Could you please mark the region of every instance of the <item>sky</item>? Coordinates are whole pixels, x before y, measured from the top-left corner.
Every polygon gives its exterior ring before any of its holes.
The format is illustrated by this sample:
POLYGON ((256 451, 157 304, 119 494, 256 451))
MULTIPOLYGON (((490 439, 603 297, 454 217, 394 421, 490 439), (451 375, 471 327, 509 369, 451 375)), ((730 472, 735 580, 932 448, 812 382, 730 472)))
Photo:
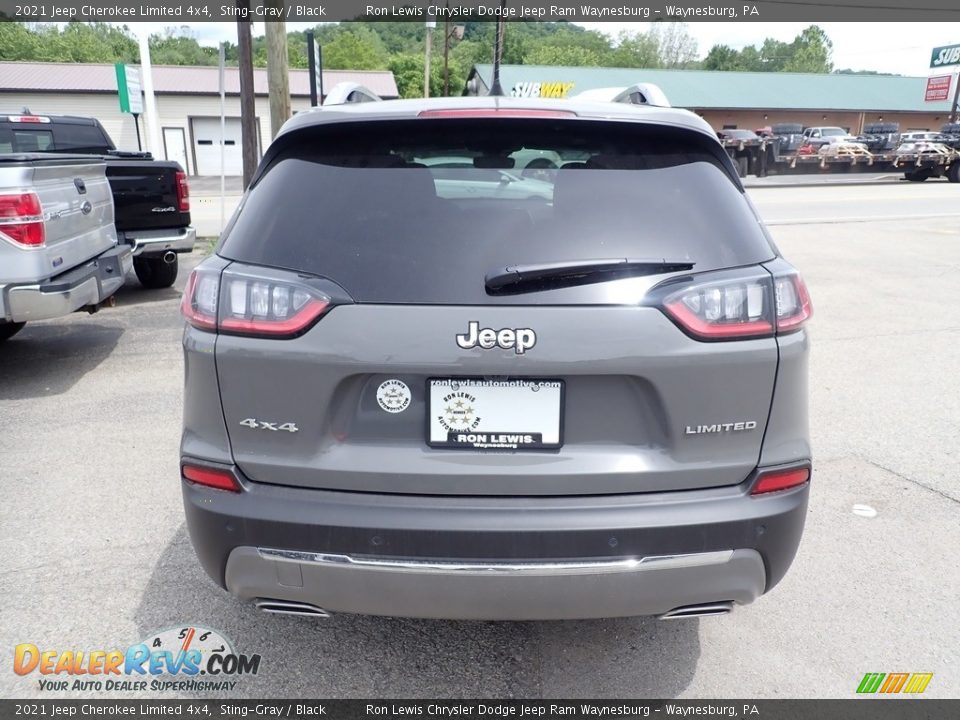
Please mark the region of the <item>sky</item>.
MULTIPOLYGON (((833 41, 833 67, 921 76, 930 74, 929 64, 930 52, 933 47, 960 43, 960 23, 884 23, 880 22, 862 23, 827 22, 819 24, 833 41)), ((687 25, 697 41, 701 59, 714 44, 721 43, 739 49, 747 45, 760 44, 768 37, 789 42, 810 23, 713 22, 694 22, 687 25)), ((195 23, 190 29, 201 44, 213 45, 225 40, 236 42, 235 23, 195 23)), ((645 32, 652 23, 606 23, 577 23, 588 28, 615 35, 624 30, 631 32, 645 32)), ((137 23, 136 28, 157 32, 162 31, 168 23, 137 23)), ((309 29, 314 23, 287 23, 290 30, 309 29)), ((263 33, 263 24, 255 22, 253 31, 256 36, 263 33)))

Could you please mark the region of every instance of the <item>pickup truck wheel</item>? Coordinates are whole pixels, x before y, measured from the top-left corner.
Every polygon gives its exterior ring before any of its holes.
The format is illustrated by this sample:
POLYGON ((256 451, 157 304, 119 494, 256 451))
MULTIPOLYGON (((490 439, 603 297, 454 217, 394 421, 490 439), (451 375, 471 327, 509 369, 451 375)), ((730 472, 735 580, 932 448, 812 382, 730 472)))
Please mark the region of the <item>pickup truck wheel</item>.
POLYGON ((960 160, 957 160, 950 166, 947 172, 947 177, 950 183, 960 183, 960 160))
POLYGON ((915 171, 905 172, 904 175, 905 179, 912 182, 922 182, 926 180, 930 177, 929 172, 925 170, 915 171))
POLYGON ((0 322, 0 342, 10 338, 22 329, 26 323, 23 322, 0 322))
POLYGON ((134 258, 134 270, 140 282, 145 288, 154 289, 160 289, 172 286, 178 274, 178 258, 174 258, 173 262, 167 264, 161 257, 155 258, 134 258))

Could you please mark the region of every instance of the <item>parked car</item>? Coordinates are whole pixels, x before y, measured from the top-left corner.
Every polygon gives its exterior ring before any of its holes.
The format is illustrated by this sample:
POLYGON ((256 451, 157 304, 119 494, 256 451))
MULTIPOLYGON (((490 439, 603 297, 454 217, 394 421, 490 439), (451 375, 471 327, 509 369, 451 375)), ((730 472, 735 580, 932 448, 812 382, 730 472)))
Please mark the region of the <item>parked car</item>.
POLYGON ((177 162, 156 160, 148 153, 117 151, 112 141, 98 120, 88 117, 57 115, 41 115, 25 112, 20 114, 0 115, 0 152, 80 153, 94 155, 107 164, 107 176, 114 200, 116 229, 119 242, 132 248, 136 275, 145 288, 162 288, 172 286, 178 274, 178 254, 193 251, 196 235, 191 225, 188 180, 185 172, 177 162))
POLYGON ((460 199, 479 198, 483 199, 513 197, 524 199, 538 198, 547 201, 551 200, 553 186, 549 182, 531 177, 524 177, 510 168, 475 168, 471 157, 430 157, 414 158, 419 163, 429 168, 434 181, 438 197, 449 199, 460 199))
POLYGON ((903 133, 895 153, 906 162, 918 162, 922 166, 909 168, 903 173, 906 180, 914 182, 922 182, 932 177, 945 177, 952 183, 960 182, 960 155, 949 145, 949 137, 937 132, 923 131, 903 133), (923 164, 925 160, 934 160, 938 162, 923 164))
POLYGON ((82 309, 95 311, 123 285, 125 272, 131 268, 131 249, 118 243, 114 224, 114 210, 104 164, 87 157, 52 156, 39 154, 0 154, 0 341, 10 338, 29 321, 55 318, 82 309))
POLYGON ((811 145, 818 150, 824 145, 831 144, 859 144, 866 150, 866 146, 859 142, 857 137, 852 135, 846 130, 839 127, 824 126, 822 127, 809 127, 804 130, 803 135, 805 144, 811 145))
POLYGON ((798 273, 779 253, 747 198, 733 163, 709 126, 692 112, 671 108, 572 100, 464 97, 368 103, 298 115, 287 122, 264 156, 245 198, 214 251, 189 277, 182 304, 186 379, 180 469, 188 531, 203 568, 220 586, 270 612, 323 616, 331 612, 420 617, 514 620, 656 615, 672 618, 722 614, 771 590, 784 576, 800 543, 812 474, 807 418, 808 292, 798 273), (576 158, 557 170, 550 200, 499 194, 483 173, 524 147, 576 158), (486 198, 442 198, 423 157, 460 158, 486 198))

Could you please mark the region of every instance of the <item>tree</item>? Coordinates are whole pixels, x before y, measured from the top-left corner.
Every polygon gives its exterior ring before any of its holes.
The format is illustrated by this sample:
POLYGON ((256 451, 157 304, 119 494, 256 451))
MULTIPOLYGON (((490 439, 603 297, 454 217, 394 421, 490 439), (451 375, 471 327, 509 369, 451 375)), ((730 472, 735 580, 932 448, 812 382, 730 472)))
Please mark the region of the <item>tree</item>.
POLYGON ((659 46, 656 38, 649 33, 630 33, 623 30, 618 37, 613 50, 607 54, 607 65, 615 67, 660 68, 659 46))
POLYGON ((594 50, 572 46, 560 46, 544 44, 537 46, 523 57, 523 64, 538 65, 577 66, 595 66, 600 64, 600 58, 594 50))
POLYGON ((686 23, 666 22, 656 22, 648 33, 651 40, 656 43, 658 62, 658 67, 669 68, 686 68, 695 64, 697 60, 697 43, 691 34, 686 23))
POLYGON ((792 43, 792 56, 783 69, 789 72, 828 73, 832 71, 833 65, 831 60, 832 52, 832 43, 827 35, 819 26, 814 25, 805 29, 792 43))
POLYGON ((720 44, 712 47, 702 62, 702 67, 705 70, 720 71, 733 71, 740 70, 740 54, 735 50, 726 45, 720 44))
POLYGON ((825 73, 832 72, 832 43, 826 33, 819 27, 814 25, 805 29, 788 44, 768 37, 759 48, 753 45, 746 46, 742 50, 737 51, 725 45, 716 45, 711 48, 703 62, 702 67, 708 70, 825 73))
POLYGON ((323 56, 325 69, 352 69, 363 70, 386 69, 389 62, 389 55, 382 41, 376 32, 365 27, 358 27, 338 33, 334 39, 323 46, 323 56))

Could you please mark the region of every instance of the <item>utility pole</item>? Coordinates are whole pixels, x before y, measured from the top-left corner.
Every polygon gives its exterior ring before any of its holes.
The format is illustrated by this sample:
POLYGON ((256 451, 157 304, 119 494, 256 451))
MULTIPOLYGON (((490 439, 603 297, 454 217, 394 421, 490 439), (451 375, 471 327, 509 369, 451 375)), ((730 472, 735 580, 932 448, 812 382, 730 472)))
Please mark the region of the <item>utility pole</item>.
POLYGON ((436 21, 425 21, 426 28, 425 49, 424 76, 424 98, 430 98, 430 71, 432 48, 432 32, 436 25, 436 21))
MULTIPOLYGON (((271 139, 275 138, 281 127, 291 116, 286 25, 284 21, 266 21, 265 25, 268 61, 267 68, 271 124, 271 139)), ((283 0, 275 0, 269 4, 278 9, 283 10, 283 0)))
MULTIPOLYGON (((238 63, 239 67, 242 145, 243 173, 243 188, 247 189, 256 169, 258 154, 256 127, 256 113, 254 97, 254 81, 252 55, 251 22, 237 19, 238 47, 238 63)), ((249 14, 250 0, 236 0, 236 7, 247 10, 239 15, 249 14)))

